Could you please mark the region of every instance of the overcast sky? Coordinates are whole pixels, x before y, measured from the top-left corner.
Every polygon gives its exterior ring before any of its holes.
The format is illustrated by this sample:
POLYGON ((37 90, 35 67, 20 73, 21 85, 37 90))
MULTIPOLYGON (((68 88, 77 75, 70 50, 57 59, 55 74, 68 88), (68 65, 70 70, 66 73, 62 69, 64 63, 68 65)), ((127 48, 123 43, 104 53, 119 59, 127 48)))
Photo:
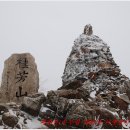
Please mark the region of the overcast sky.
POLYGON ((32 54, 35 58, 40 76, 40 90, 45 91, 53 89, 56 89, 62 85, 62 81, 61 77, 63 73, 65 65, 66 60, 70 52, 73 45, 73 42, 83 31, 84 26, 89 23, 93 26, 93 30, 95 35, 97 35, 105 41, 109 45, 114 58, 116 62, 120 67, 123 73, 130 77, 130 13, 130 2, 0 2, 0 75, 1 77, 4 66, 4 62, 11 54, 16 53, 23 53, 28 52, 32 54))

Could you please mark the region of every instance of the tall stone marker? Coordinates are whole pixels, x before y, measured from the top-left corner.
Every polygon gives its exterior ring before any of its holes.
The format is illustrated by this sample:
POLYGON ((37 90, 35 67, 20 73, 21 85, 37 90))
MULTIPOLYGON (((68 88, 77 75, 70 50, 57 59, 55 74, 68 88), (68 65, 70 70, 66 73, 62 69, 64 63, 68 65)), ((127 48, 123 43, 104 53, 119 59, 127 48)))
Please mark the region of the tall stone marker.
POLYGON ((0 102, 12 102, 21 103, 23 99, 24 96, 27 96, 31 94, 37 93, 39 88, 39 74, 37 70, 37 65, 36 65, 34 57, 31 54, 27 53, 24 53, 20 54, 14 54, 6 60, 4 64, 4 68, 2 76, 2 82, 0 90, 0 102))

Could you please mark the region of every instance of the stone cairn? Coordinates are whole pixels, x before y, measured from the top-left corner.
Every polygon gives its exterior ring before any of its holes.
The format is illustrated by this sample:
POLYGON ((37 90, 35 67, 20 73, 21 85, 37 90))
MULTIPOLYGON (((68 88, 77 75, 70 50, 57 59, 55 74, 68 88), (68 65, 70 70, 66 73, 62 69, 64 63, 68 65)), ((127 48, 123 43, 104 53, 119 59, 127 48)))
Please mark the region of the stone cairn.
POLYGON ((1 128, 63 128, 68 128, 72 129, 74 128, 105 129, 117 129, 126 128, 130 129, 130 120, 129 122, 130 114, 130 82, 129 78, 121 74, 119 66, 115 62, 113 58, 108 45, 101 39, 97 36, 93 35, 93 31, 92 26, 89 24, 85 26, 83 33, 74 41, 71 53, 67 59, 64 71, 62 78, 63 83, 61 87, 54 91, 52 90, 48 92, 47 97, 42 93, 38 93, 39 83, 38 73, 34 59, 30 54, 16 54, 11 56, 5 63, 5 67, 3 72, 1 89, 0 108, 0 124, 1 128), (21 78, 21 70, 24 74, 24 78, 21 78), (34 125, 27 125, 31 123, 34 124, 34 121, 38 123, 34 125), (21 65, 18 63, 22 63, 21 65))
POLYGON ((108 45, 101 39, 97 36, 93 34, 92 26, 90 24, 85 26, 84 31, 74 42, 71 53, 67 59, 64 71, 62 78, 63 84, 58 90, 54 91, 49 91, 47 95, 46 100, 43 105, 38 116, 42 119, 52 119, 53 123, 48 128, 94 128, 92 129, 101 128, 130 128, 130 124, 128 120, 130 116, 130 82, 129 78, 121 74, 119 67, 115 62, 113 58, 108 45), (59 121, 57 124, 57 120, 59 121), (62 119, 62 123, 60 122, 62 119), (122 122, 120 121, 125 120, 122 122))

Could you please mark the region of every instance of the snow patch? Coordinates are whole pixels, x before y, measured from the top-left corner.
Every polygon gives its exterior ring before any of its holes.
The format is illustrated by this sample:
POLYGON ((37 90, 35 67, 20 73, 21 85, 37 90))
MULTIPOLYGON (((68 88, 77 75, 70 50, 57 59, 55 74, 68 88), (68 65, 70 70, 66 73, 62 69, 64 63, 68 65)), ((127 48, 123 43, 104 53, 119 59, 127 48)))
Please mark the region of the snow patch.
POLYGON ((46 112, 47 110, 51 110, 50 109, 46 107, 42 107, 40 111, 42 112, 46 112))
POLYGON ((92 91, 90 94, 90 97, 95 98, 96 91, 92 91))

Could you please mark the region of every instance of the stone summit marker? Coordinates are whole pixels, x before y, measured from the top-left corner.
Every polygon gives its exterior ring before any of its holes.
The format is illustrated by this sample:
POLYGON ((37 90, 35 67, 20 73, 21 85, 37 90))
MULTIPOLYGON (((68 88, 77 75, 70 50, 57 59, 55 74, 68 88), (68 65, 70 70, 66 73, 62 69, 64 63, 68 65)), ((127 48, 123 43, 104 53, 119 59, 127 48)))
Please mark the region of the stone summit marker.
POLYGON ((39 86, 39 74, 37 70, 37 65, 36 65, 34 57, 31 54, 27 53, 23 53, 21 54, 14 54, 6 60, 4 64, 4 68, 2 76, 2 81, 0 91, 0 102, 15 102, 19 103, 22 102, 24 96, 27 96, 38 92, 39 86))

